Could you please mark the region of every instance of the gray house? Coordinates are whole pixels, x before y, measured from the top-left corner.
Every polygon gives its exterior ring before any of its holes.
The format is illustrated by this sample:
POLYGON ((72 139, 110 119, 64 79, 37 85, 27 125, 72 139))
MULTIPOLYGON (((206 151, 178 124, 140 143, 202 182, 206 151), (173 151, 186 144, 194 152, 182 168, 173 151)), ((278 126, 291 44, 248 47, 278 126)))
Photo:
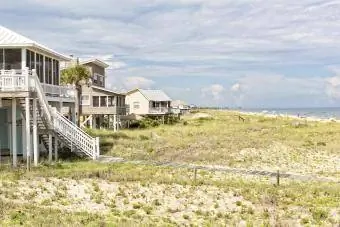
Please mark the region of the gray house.
POLYGON ((105 88, 106 84, 106 77, 105 70, 109 65, 97 59, 91 59, 91 60, 80 62, 80 64, 86 66, 92 74, 91 80, 86 84, 82 85, 82 94, 80 106, 81 124, 82 126, 86 126, 92 128, 99 128, 103 127, 108 128, 112 128, 116 131, 119 127, 120 117, 126 114, 125 95, 105 88))
POLYGON ((75 89, 71 86, 60 86, 60 61, 70 61, 70 58, 55 51, 39 43, 10 30, 4 27, 0 26, 0 149, 1 155, 9 154, 13 161, 13 166, 17 166, 17 158, 19 154, 30 163, 32 157, 36 166, 38 164, 40 151, 40 147, 45 147, 48 152, 49 161, 52 161, 52 152, 55 151, 55 158, 57 158, 58 147, 62 146, 66 146, 80 153, 82 153, 95 159, 99 154, 99 144, 98 139, 91 137, 74 124, 75 114, 75 89), (69 107, 71 114, 68 119, 61 114, 62 108, 69 107))

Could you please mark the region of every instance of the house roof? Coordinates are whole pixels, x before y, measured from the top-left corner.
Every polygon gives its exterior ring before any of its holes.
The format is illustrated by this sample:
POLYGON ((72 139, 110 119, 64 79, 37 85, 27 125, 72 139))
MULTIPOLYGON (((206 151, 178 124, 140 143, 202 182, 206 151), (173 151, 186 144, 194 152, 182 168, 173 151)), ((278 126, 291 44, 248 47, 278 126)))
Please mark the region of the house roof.
POLYGON ((113 94, 125 96, 125 94, 117 92, 114 91, 106 88, 93 85, 91 87, 95 89, 96 89, 107 92, 113 93, 113 94))
POLYGON ((104 68, 108 68, 109 66, 108 64, 98 59, 91 59, 89 60, 88 60, 80 62, 80 64, 85 65, 83 64, 93 63, 99 66, 104 68))
POLYGON ((141 93, 144 97, 150 101, 171 101, 171 99, 165 92, 161 90, 156 90, 136 89, 127 93, 127 94, 131 94, 137 91, 141 92, 141 93))
POLYGON ((59 60, 63 60, 68 61, 71 59, 69 57, 55 51, 37 42, 30 39, 11 30, 2 26, 0 26, 0 47, 29 47, 36 48, 51 55, 55 57, 59 60))

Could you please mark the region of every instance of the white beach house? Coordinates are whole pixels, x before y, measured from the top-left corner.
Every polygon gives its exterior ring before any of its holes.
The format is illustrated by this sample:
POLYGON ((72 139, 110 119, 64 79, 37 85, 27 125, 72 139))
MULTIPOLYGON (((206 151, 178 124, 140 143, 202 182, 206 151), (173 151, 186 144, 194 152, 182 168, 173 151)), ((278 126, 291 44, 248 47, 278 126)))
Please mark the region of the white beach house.
POLYGON ((129 113, 132 114, 144 116, 154 116, 165 115, 170 113, 170 107, 171 99, 166 93, 161 90, 152 90, 138 89, 130 91, 126 94, 126 102, 129 107, 129 113))
POLYGON ((95 159, 99 156, 99 143, 98 138, 93 138, 87 134, 81 129, 74 124, 75 114, 75 89, 72 87, 60 86, 60 61, 70 61, 70 58, 59 53, 41 44, 1 26, 0 27, 0 150, 1 154, 10 154, 13 161, 13 166, 17 166, 17 156, 22 155, 24 159, 33 160, 36 166, 39 160, 39 146, 44 146, 48 152, 48 156, 50 161, 52 160, 52 152, 55 151, 55 158, 57 158, 58 147, 62 146, 66 146, 77 152, 82 153, 95 159), (60 112, 67 107, 70 116, 66 117, 60 112))

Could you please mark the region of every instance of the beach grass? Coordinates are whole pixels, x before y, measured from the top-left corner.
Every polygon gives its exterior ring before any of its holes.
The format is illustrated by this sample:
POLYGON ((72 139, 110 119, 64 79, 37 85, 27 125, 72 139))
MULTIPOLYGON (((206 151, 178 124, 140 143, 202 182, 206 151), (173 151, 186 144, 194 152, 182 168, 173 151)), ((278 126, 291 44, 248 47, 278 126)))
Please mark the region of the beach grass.
POLYGON ((145 160, 168 161, 183 163, 192 163, 210 165, 221 165, 231 167, 260 169, 290 172, 327 176, 340 177, 340 124, 335 122, 312 122, 301 119, 295 119, 284 117, 271 118, 263 116, 248 115, 230 111, 220 111, 204 110, 200 112, 210 115, 213 118, 193 118, 194 115, 185 116, 180 123, 173 125, 164 125, 154 128, 135 130, 122 130, 117 133, 106 130, 92 130, 91 133, 100 136, 103 154, 120 157, 130 160, 145 160), (240 119, 240 115, 244 120, 240 119))
POLYGON ((284 179, 279 186, 266 177, 255 177, 199 170, 195 178, 193 170, 121 163, 107 164, 92 161, 88 162, 65 162, 55 165, 36 168, 29 172, 25 172, 23 168, 15 171, 3 167, 0 173, 0 226, 7 226, 19 225, 32 226, 42 225, 57 226, 146 226, 150 225, 169 226, 183 225, 206 226, 220 226, 245 224, 249 226, 271 225, 278 224, 291 226, 300 224, 319 225, 335 225, 339 220, 339 202, 340 192, 338 183, 303 182, 284 179))

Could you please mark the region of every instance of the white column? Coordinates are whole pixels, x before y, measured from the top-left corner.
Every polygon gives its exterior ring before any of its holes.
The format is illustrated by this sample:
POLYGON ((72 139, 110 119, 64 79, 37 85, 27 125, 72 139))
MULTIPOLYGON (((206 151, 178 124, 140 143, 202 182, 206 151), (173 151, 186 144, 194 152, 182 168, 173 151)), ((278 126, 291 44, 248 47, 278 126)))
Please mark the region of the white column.
POLYGON ((51 164, 52 160, 52 145, 53 147, 52 140, 52 135, 53 134, 49 133, 49 145, 48 143, 49 149, 49 161, 51 164))
POLYGON ((108 95, 106 98, 106 106, 108 107, 109 106, 108 103, 108 95))
POLYGON ((27 161, 27 168, 30 169, 31 155, 30 131, 30 102, 29 98, 25 98, 25 104, 26 122, 26 131, 25 129, 26 137, 26 143, 27 161))
POLYGON ((53 68, 54 68, 53 63, 53 57, 51 60, 52 65, 51 63, 52 68, 51 66, 52 79, 51 84, 54 84, 53 81, 54 83, 54 79, 53 68))
POLYGON ((28 51, 24 48, 22 48, 21 51, 21 69, 25 69, 26 67, 26 59, 27 61, 26 56, 26 51, 28 51))
POLYGON ((46 75, 45 71, 46 65, 45 60, 45 56, 43 56, 43 83, 46 83, 46 75))
POLYGON ((26 142, 26 120, 24 115, 22 114, 21 113, 22 121, 22 146, 23 154, 23 158, 25 161, 27 157, 26 142))
POLYGON ((38 166, 38 159, 39 161, 38 152, 38 138, 37 121, 37 99, 35 98, 33 98, 33 141, 34 159, 34 166, 38 166))
POLYGON ((93 115, 91 115, 89 121, 91 122, 89 123, 90 125, 91 130, 93 127, 93 115))
POLYGON ((16 100, 14 97, 12 100, 12 147, 13 163, 13 167, 17 167, 17 130, 16 117, 17 113, 16 108, 16 100))
POLYGON ((114 132, 118 131, 117 130, 117 115, 115 114, 114 113, 113 118, 114 132))

